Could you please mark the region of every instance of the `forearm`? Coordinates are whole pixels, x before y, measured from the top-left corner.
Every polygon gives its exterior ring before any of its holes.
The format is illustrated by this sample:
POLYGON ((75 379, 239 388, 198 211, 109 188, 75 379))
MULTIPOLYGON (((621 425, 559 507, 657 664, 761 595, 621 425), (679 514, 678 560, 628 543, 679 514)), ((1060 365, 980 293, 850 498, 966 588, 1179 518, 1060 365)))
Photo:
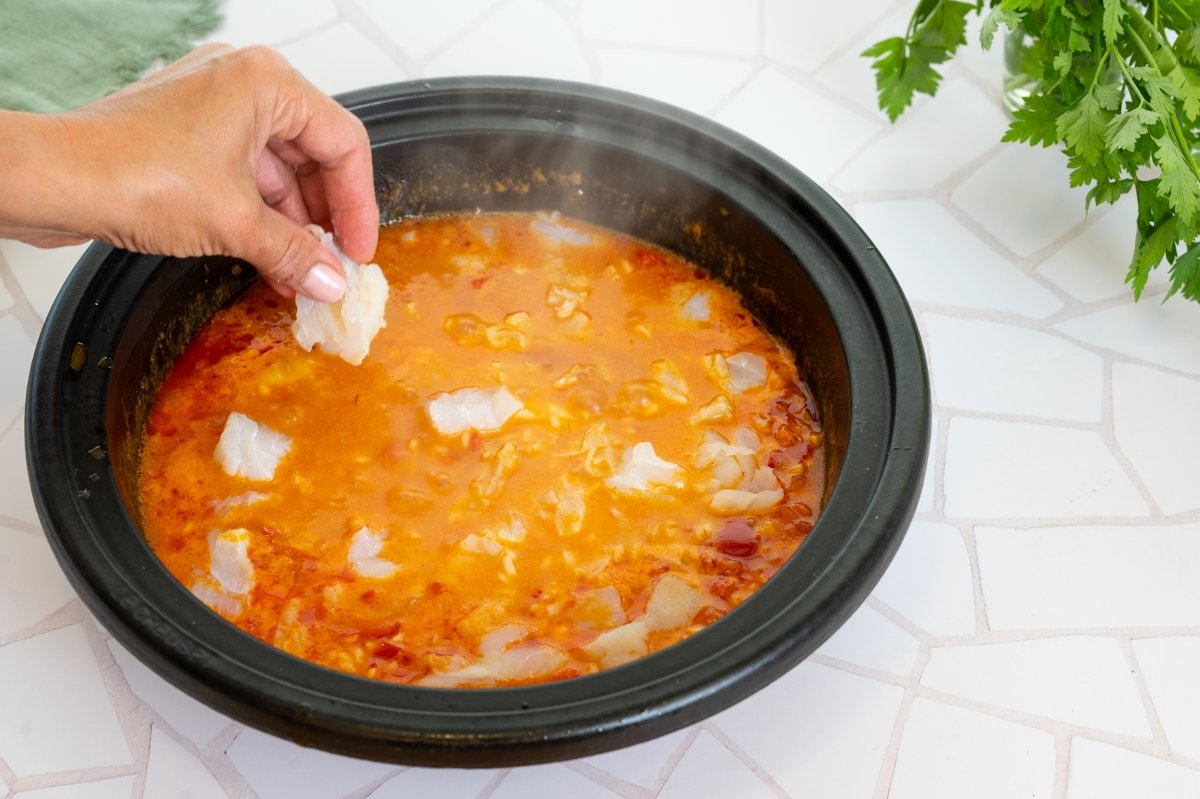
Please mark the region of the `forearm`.
POLYGON ((90 237, 82 211, 88 193, 93 190, 83 168, 86 161, 79 140, 64 117, 5 111, 0 111, 0 205, 0 238, 13 238, 40 246, 56 246, 83 241, 90 237))

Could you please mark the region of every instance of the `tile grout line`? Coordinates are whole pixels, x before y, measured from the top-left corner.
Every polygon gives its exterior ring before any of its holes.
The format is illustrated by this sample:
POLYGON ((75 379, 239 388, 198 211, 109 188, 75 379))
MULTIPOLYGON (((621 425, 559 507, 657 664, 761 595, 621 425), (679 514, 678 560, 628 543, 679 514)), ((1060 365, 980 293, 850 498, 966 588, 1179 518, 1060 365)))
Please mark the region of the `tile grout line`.
POLYGON ((114 662, 106 669, 114 672, 113 680, 120 680, 133 706, 127 712, 118 714, 123 726, 136 732, 147 730, 144 743, 145 749, 144 765, 135 786, 134 797, 143 797, 152 750, 153 732, 155 728, 172 739, 182 748, 194 756, 201 766, 212 775, 214 782, 220 785, 220 780, 203 758, 203 748, 166 720, 158 710, 140 697, 133 689, 119 663, 112 654, 106 641, 105 646, 114 662), (125 724, 128 717, 129 724, 125 724))
POLYGON ((26 640, 68 627, 81 622, 81 600, 72 592, 73 596, 61 606, 43 617, 39 621, 13 632, 0 637, 0 647, 26 640))
POLYGON ((1056 737, 1062 735, 1081 738, 1113 746, 1200 772, 1200 761, 1174 752, 1164 752, 1159 742, 1151 738, 1144 738, 1079 724, 966 697, 918 684, 913 690, 922 698, 1041 731, 1056 737))
POLYGON ((375 779, 359 787, 344 795, 341 799, 367 799, 384 785, 399 775, 409 770, 408 767, 399 766, 391 769, 375 779))
POLYGON ((946 517, 946 494, 945 490, 948 446, 949 442, 949 429, 951 416, 946 414, 936 403, 932 403, 932 421, 937 424, 933 431, 934 439, 931 443, 931 456, 935 459, 932 472, 934 483, 932 495, 932 507, 931 511, 938 521, 944 521, 946 517))
POLYGON ((231 799, 258 799, 258 795, 226 752, 246 728, 241 724, 232 720, 228 724, 201 747, 199 759, 214 776, 218 783, 231 799))
POLYGON ((21 519, 0 515, 0 528, 4 528, 18 533, 41 537, 44 537, 44 529, 39 525, 33 524, 21 519))
POLYGON ((924 641, 907 679, 907 686, 901 699, 879 769, 873 799, 887 799, 891 792, 904 736, 912 707, 918 697, 917 691, 922 676, 931 656, 932 646, 924 641))
POLYGON ((134 694, 108 645, 106 633, 80 602, 78 609, 80 618, 79 624, 85 634, 113 714, 124 737, 128 751, 140 772, 134 788, 141 782, 143 788, 148 768, 152 735, 152 726, 139 698, 134 694))
POLYGON ((711 120, 716 121, 716 117, 757 77, 762 73, 766 66, 765 62, 756 58, 752 63, 752 67, 745 77, 734 85, 726 94, 715 101, 706 115, 711 120))
POLYGON ((1153 520, 1160 522, 1164 521, 1166 516, 1153 493, 1121 445, 1116 433, 1115 390, 1113 379, 1115 364, 1111 358, 1105 356, 1101 394, 1101 414, 1103 421, 1101 439, 1129 482, 1141 496, 1147 507, 1149 517, 1153 520))
POLYGON ((16 790, 12 788, 18 778, 14 771, 10 768, 3 756, 0 753, 0 784, 8 785, 8 789, 3 796, 9 795, 9 790, 16 790))
POLYGON ((758 763, 754 758, 715 724, 709 721, 703 721, 698 726, 703 730, 707 732, 720 743, 738 760, 744 765, 770 790, 780 799, 793 799, 763 766, 758 763))
POLYGON ((510 767, 509 769, 502 769, 498 770, 484 787, 480 790, 475 799, 491 799, 495 792, 512 771, 510 767))
POLYGON ((577 6, 572 8, 564 4, 559 0, 546 0, 564 21, 578 45, 580 53, 587 66, 590 81, 599 85, 602 70, 600 57, 598 52, 600 45, 595 41, 590 39, 585 35, 577 6))
POLYGON ((871 608, 886 618, 920 643, 927 643, 932 640, 931 634, 885 601, 872 594, 865 599, 863 604, 871 608))
POLYGON ((822 654, 818 652, 809 656, 806 661, 845 673, 871 680, 886 685, 903 688, 910 687, 907 676, 866 666, 844 659, 822 654))
POLYGON ((1067 734, 1059 733, 1054 736, 1055 754, 1055 769, 1052 799, 1067 799, 1069 783, 1070 756, 1073 739, 1067 734))
POLYGON ((1164 754, 1169 754, 1173 751, 1163 723, 1155 705, 1148 681, 1141 667, 1130 639, 1122 638, 1117 641, 1129 667, 1130 673, 1144 707, 1148 724, 1154 738, 1160 745, 1164 754))
MULTIPOLYGON (((362 10, 354 0, 333 0, 340 21, 349 25, 378 49, 390 60, 413 78, 418 79, 424 76, 424 71, 420 65, 420 60, 411 58, 388 36, 384 34, 378 25, 374 24, 369 14, 362 10)), ((433 53, 425 55, 427 59, 433 53)))
POLYGON ((982 581, 982 572, 974 526, 967 524, 958 528, 966 549, 971 573, 972 589, 974 601, 975 623, 975 638, 984 635, 991 631, 990 621, 987 613, 986 596, 982 581))
POLYGON ((792 66, 769 57, 764 57, 764 64, 772 68, 799 86, 821 97, 863 121, 868 122, 878 128, 878 132, 870 137, 867 143, 859 148, 827 178, 818 184, 827 189, 832 185, 835 176, 844 170, 850 162, 857 158, 868 145, 886 136, 892 127, 885 118, 881 121, 879 112, 866 110, 859 104, 827 86, 817 78, 815 72, 792 66))
POLYGON ((651 794, 656 797, 661 793, 669 779, 698 737, 701 729, 700 724, 696 724, 685 734, 679 745, 676 746, 659 771, 651 794))
POLYGON ((39 339, 42 326, 44 321, 34 308, 23 288, 10 267, 2 252, 0 252, 0 279, 13 298, 13 305, 5 313, 16 319, 25 331, 31 342, 35 344, 39 339))
POLYGON ((102 766, 32 774, 15 778, 9 789, 17 796, 27 791, 43 790, 61 787, 71 787, 136 775, 136 763, 119 766, 102 766))
POLYGON ((652 799, 655 792, 635 783, 629 782, 609 772, 582 761, 566 761, 563 766, 590 781, 625 799, 652 799))

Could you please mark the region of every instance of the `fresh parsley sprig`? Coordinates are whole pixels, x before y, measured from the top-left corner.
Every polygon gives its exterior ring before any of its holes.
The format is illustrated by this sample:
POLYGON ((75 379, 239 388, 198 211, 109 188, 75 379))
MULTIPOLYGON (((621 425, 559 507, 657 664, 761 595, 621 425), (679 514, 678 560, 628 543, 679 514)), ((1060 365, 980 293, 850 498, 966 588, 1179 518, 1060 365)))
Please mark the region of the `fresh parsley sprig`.
POLYGON ((1068 160, 1071 186, 1090 186, 1085 204, 1113 203, 1132 190, 1138 205, 1136 236, 1127 278, 1136 297, 1141 297, 1151 270, 1164 261, 1171 265, 1168 297, 1178 294, 1200 303, 1200 130, 1200 0, 994 0, 971 3, 949 0, 919 0, 905 35, 881 40, 862 54, 873 59, 879 104, 893 122, 910 105, 916 92, 934 95, 942 78, 936 66, 949 60, 965 41, 968 14, 985 12, 980 31, 981 46, 989 50, 1001 25, 1013 36, 1026 37, 1020 66, 1030 79, 1028 94, 1002 139, 1047 147, 1060 146, 1068 160))

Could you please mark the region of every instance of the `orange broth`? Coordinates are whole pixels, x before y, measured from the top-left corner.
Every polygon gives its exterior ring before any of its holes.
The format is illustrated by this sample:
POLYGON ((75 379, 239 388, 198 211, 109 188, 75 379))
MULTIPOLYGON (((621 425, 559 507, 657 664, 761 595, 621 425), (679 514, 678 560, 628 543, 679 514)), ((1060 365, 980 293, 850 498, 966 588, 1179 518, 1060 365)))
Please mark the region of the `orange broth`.
POLYGON ((295 307, 260 283, 213 316, 178 357, 149 412, 140 469, 140 504, 147 540, 173 575, 244 631, 297 656, 331 668, 389 681, 466 687, 527 684, 584 675, 643 653, 639 646, 601 656, 588 643, 645 617, 651 595, 667 574, 679 579, 700 599, 678 627, 637 626, 648 653, 661 649, 715 621, 755 591, 783 565, 811 529, 822 498, 824 467, 816 410, 789 351, 760 328, 733 292, 677 256, 611 231, 543 214, 476 214, 408 219, 382 229, 376 258, 390 285, 385 324, 361 366, 297 346, 290 331, 295 307), (759 487, 777 480, 783 498, 765 511, 714 512, 718 466, 697 457, 704 441, 748 439, 762 442, 751 457, 759 487), (235 410, 289 437, 292 445, 269 480, 256 481, 226 474, 213 458, 227 416, 235 410), (432 423, 427 403, 445 391, 506 386, 525 407, 495 431, 441 435, 432 423), (223 595, 210 574, 210 534, 236 528, 248 530, 253 587, 240 596, 223 595), (631 493, 613 488, 622 457, 638 442, 650 442, 656 456, 682 469, 680 480, 631 493), (353 534, 364 527, 383 536, 379 557, 395 566, 390 577, 364 577, 347 559, 353 534), (725 371, 737 353, 759 355, 766 365, 765 384, 735 392, 725 371), (530 667, 487 671, 504 654, 537 652, 530 667), (696 295, 707 295, 708 321, 680 310, 696 295))

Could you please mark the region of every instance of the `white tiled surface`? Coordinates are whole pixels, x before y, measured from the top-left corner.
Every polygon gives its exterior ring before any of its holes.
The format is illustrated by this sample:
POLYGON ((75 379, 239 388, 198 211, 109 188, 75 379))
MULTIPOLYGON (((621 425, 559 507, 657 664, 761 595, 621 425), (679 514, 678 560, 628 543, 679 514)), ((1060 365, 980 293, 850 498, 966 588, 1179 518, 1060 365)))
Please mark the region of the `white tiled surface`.
POLYGON ((1163 305, 1160 275, 1137 305, 1121 283, 1132 235, 1133 205, 1095 210, 1085 219, 1080 191, 1070 189, 1058 154, 1003 144, 997 54, 972 50, 950 66, 941 97, 922 100, 893 128, 874 110, 870 74, 859 52, 875 39, 904 29, 908 0, 692 2, 686 8, 666 0, 466 0, 437 4, 384 0, 230 0, 220 40, 276 44, 317 84, 330 92, 401 79, 478 72, 531 74, 596 82, 651 95, 711 117, 755 137, 824 183, 876 241, 911 300, 928 347, 936 406, 932 462, 916 520, 893 565, 862 609, 817 654, 759 694, 695 727, 625 750, 564 764, 499 771, 405 769, 312 752, 244 727, 196 703, 149 671, 99 629, 59 573, 39 530, 24 475, 20 411, 31 348, 53 296, 82 248, 48 251, 0 241, 0 370, 11 378, 0 383, 0 799, 124 799, 326 797, 331 799, 692 798, 945 799, 1024 796, 1057 799, 1200 797, 1200 457, 1200 307, 1175 300, 1163 305))

